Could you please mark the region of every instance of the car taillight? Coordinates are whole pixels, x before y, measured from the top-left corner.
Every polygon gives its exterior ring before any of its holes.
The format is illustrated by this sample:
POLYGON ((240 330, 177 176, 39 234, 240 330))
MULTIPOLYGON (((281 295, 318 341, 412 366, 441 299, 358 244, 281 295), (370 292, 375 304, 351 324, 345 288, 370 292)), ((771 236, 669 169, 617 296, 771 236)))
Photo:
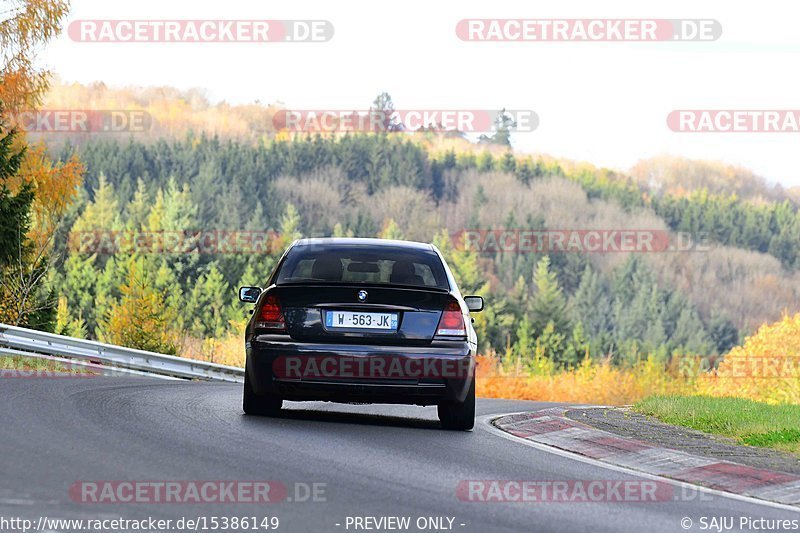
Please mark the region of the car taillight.
POLYGON ((285 319, 281 307, 279 298, 274 295, 267 295, 264 300, 259 311, 255 325, 256 328, 269 329, 283 332, 286 328, 285 319))
POLYGON ((466 329, 461 309, 457 301, 451 299, 446 305, 438 325, 436 334, 446 336, 466 336, 466 329))

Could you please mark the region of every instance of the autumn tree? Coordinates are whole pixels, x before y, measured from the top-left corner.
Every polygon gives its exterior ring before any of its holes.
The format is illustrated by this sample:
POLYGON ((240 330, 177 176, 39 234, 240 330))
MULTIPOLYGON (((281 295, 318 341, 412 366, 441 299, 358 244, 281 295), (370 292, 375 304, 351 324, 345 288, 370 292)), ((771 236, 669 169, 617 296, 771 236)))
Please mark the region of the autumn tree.
POLYGON ((6 130, 0 116, 0 219, 4 222, 0 226, 0 266, 8 267, 20 253, 21 249, 25 246, 25 238, 30 222, 30 209, 33 199, 33 190, 29 183, 16 187, 14 192, 10 187, 12 180, 16 181, 23 158, 24 152, 14 150, 16 132, 6 130))
POLYGON ((391 218, 387 218, 384 222, 382 230, 378 233, 377 237, 383 239, 396 240, 402 240, 404 237, 402 231, 397 223, 391 218))
POLYGON ((34 107, 39 104, 44 91, 48 88, 49 72, 34 66, 35 55, 42 46, 60 33, 62 20, 66 17, 69 9, 69 0, 7 0, 2 6, 2 14, 5 18, 0 23, 0 60, 3 64, 0 68, 0 102, 7 113, 14 114, 29 107, 34 107))
POLYGON ((66 297, 58 297, 58 303, 56 315, 56 325, 53 333, 84 339, 88 338, 88 328, 86 322, 81 315, 73 317, 70 311, 66 297))
POLYGON ((48 73, 34 66, 36 51, 60 31, 60 22, 67 14, 69 2, 57 0, 15 0, 5 3, 4 20, 0 21, 0 97, 0 203, 3 216, 0 231, 0 319, 13 324, 49 328, 55 319, 55 301, 46 282, 54 237, 61 217, 74 196, 83 169, 77 159, 55 164, 48 157, 43 145, 26 149, 24 136, 6 130, 6 117, 36 107, 48 85, 48 73))
POLYGON ((743 345, 734 347, 727 353, 715 372, 703 375, 698 383, 700 393, 716 396, 738 396, 769 403, 792 404, 800 404, 800 369, 797 364, 800 353, 800 312, 793 315, 785 314, 778 322, 763 325, 751 336, 745 339, 743 345))
POLYGON ((160 353, 176 354, 177 348, 172 327, 175 320, 175 313, 165 302, 165 294, 156 291, 148 274, 134 259, 128 263, 128 273, 126 282, 121 288, 121 299, 111 305, 100 323, 100 331, 102 340, 113 344, 160 353))
MULTIPOLYGON (((31 198, 24 220, 14 222, 14 218, 5 218, 4 232, 17 233, 15 248, 9 249, 14 259, 3 268, 0 280, 0 299, 6 312, 3 318, 13 324, 47 328, 52 321, 55 302, 47 283, 47 276, 59 258, 52 256, 53 246, 61 220, 76 194, 83 170, 82 164, 74 157, 63 163, 54 163, 46 153, 44 145, 38 144, 19 153, 20 159, 17 171, 5 177, 4 184, 9 194, 17 198, 31 198)), ((9 135, 4 141, 12 142, 9 135)))

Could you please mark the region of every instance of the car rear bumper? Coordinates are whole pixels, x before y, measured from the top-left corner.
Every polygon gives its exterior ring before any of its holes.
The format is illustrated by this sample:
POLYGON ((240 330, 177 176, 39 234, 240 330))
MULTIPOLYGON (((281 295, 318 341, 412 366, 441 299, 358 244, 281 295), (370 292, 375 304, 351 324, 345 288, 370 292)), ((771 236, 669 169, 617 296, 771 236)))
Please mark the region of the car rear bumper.
POLYGON ((248 380, 256 394, 276 394, 287 400, 302 401, 318 400, 339 402, 390 403, 430 405, 452 401, 463 401, 468 393, 475 369, 474 351, 466 341, 449 341, 435 342, 428 346, 398 346, 346 345, 331 343, 300 343, 271 336, 273 340, 263 341, 255 340, 247 345, 247 365, 248 380))

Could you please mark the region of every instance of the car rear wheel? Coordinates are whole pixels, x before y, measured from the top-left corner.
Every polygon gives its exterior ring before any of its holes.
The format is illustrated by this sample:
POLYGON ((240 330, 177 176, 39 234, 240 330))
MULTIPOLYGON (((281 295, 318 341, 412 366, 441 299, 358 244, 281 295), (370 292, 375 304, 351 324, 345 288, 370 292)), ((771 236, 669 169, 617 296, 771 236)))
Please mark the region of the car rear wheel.
POLYGON ((461 430, 469 430, 474 427, 475 411, 475 379, 473 376, 470 388, 464 402, 451 402, 443 403, 438 405, 438 416, 444 429, 461 430))
POLYGON ((256 394, 252 387, 248 378, 248 372, 245 371, 243 401, 243 410, 246 415, 267 416, 275 416, 279 415, 283 401, 280 397, 272 395, 260 395, 256 394))

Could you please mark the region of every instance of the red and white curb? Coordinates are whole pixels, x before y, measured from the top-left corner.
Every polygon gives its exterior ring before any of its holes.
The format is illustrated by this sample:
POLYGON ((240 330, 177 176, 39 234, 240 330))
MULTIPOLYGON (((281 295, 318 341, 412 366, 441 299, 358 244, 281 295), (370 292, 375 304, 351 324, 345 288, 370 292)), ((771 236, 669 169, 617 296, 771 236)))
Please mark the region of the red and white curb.
POLYGON ((656 446, 634 439, 622 437, 578 422, 567 417, 565 412, 579 408, 556 407, 534 412, 502 416, 491 421, 494 427, 519 438, 585 456, 595 460, 655 475, 731 493, 789 505, 800 506, 800 476, 782 472, 756 468, 732 462, 697 456, 684 452, 656 446))

